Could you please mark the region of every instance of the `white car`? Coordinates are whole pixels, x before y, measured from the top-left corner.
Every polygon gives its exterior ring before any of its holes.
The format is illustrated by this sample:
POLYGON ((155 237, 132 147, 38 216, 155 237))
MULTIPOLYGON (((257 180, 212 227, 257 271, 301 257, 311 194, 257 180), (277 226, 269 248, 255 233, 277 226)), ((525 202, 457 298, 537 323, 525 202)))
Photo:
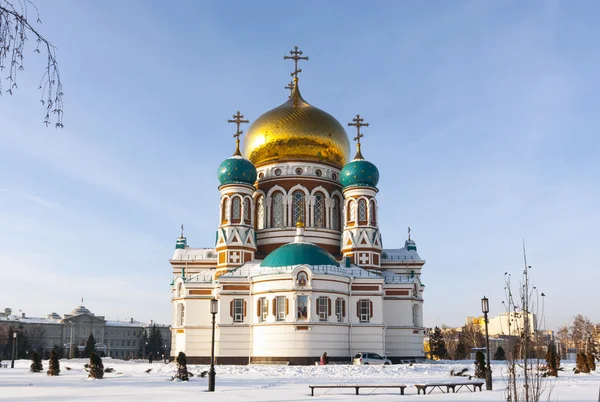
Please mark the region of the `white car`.
POLYGON ((390 360, 375 353, 368 352, 360 352, 355 355, 353 361, 353 365, 390 365, 392 364, 390 360))

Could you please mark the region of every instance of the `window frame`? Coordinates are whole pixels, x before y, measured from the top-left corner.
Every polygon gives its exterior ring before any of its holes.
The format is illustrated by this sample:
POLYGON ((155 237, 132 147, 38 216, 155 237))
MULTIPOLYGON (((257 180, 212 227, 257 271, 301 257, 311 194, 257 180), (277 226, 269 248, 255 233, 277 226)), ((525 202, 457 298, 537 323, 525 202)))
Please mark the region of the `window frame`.
POLYGON ((329 316, 328 315, 328 297, 324 296, 321 296, 317 298, 317 314, 320 322, 324 322, 328 321, 329 316))
POLYGON ((370 320, 372 316, 371 305, 371 300, 369 299, 359 299, 358 302, 358 313, 359 323, 370 323, 370 320))
POLYGON ((266 297, 262 297, 260 298, 259 299, 259 309, 260 307, 259 316, 259 322, 265 322, 267 321, 268 311, 268 302, 266 297))
POLYGON ((286 307, 287 302, 287 298, 284 296, 277 296, 276 299, 276 317, 275 317, 277 322, 281 322, 286 320, 286 315, 287 305, 286 307))
POLYGON ((233 299, 233 322, 236 323, 243 323, 244 321, 244 307, 245 301, 244 299, 236 298, 237 299, 233 299))

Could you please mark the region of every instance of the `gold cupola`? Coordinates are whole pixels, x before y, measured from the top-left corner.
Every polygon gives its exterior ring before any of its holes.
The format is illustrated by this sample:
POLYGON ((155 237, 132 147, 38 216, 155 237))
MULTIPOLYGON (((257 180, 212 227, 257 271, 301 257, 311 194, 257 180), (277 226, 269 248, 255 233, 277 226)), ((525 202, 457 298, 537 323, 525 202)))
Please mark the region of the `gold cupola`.
POLYGON ((311 105, 302 98, 298 85, 298 79, 294 77, 294 84, 291 95, 285 103, 263 114, 251 125, 244 139, 243 153, 256 167, 267 163, 294 160, 325 162, 341 167, 349 161, 350 145, 345 129, 335 118, 326 112, 311 105))

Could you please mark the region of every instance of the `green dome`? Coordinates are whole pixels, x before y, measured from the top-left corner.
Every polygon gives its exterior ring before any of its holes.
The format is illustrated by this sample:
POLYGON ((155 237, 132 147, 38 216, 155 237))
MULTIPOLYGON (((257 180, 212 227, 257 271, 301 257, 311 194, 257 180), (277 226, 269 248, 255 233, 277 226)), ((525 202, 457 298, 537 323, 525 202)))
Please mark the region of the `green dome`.
POLYGON ((340 176, 340 182, 345 187, 361 186, 374 187, 376 188, 379 178, 379 171, 375 165, 363 159, 354 159, 354 160, 345 165, 342 170, 340 176))
POLYGON ((277 267, 294 266, 303 264, 310 265, 331 265, 339 267, 339 264, 332 255, 322 248, 314 244, 308 243, 300 243, 296 242, 284 245, 278 248, 269 254, 260 265, 262 267, 277 267))
POLYGON ((233 184, 239 183, 253 185, 257 178, 257 172, 255 166, 248 160, 240 156, 235 156, 235 155, 223 161, 219 167, 217 174, 220 185, 233 184))

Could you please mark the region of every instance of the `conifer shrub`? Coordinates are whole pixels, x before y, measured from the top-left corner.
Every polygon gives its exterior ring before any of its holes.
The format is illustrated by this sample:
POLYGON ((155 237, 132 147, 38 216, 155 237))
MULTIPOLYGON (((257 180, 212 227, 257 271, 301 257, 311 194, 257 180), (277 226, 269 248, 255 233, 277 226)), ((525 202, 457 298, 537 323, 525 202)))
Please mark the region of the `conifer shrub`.
POLYGON ((52 350, 50 354, 49 365, 49 370, 47 371, 47 375, 52 376, 58 376, 60 372, 60 365, 58 357, 58 353, 54 350, 52 350))
POLYGON ((502 346, 498 346, 498 347, 493 357, 495 361, 496 360, 506 360, 506 354, 504 349, 502 346))
POLYGON ((576 374, 581 373, 590 373, 590 369, 588 365, 588 361, 587 357, 585 353, 582 352, 577 354, 576 361, 576 365, 575 372, 576 374))
POLYGON ((92 353, 90 357, 89 370, 89 377, 91 378, 102 379, 103 377, 104 372, 104 368, 101 357, 95 353, 92 353))
POLYGON ((546 367, 547 369, 544 376, 556 377, 558 376, 558 372, 560 368, 560 356, 557 351, 556 345, 555 345, 554 341, 551 341, 548 346, 547 351, 545 356, 546 362, 546 367))
POLYGON ((477 351, 476 356, 475 363, 474 361, 475 367, 475 377, 477 378, 481 378, 481 379, 485 378, 486 365, 485 358, 484 354, 480 351, 477 351))
POLYGON ((178 369, 177 372, 176 378, 177 378, 183 381, 188 381, 189 379, 187 368, 187 359, 185 353, 181 352, 179 352, 179 353, 176 360, 178 369))
POLYGON ((31 355, 31 360, 32 362, 30 366, 30 371, 36 373, 43 371, 43 367, 42 360, 38 352, 33 352, 31 355))
POLYGON ((455 360, 463 360, 467 359, 467 353, 465 344, 460 339, 459 342, 456 348, 455 353, 455 360))
POLYGON ((588 353, 587 356, 587 366, 590 371, 595 371, 596 369, 595 357, 592 353, 588 353))

